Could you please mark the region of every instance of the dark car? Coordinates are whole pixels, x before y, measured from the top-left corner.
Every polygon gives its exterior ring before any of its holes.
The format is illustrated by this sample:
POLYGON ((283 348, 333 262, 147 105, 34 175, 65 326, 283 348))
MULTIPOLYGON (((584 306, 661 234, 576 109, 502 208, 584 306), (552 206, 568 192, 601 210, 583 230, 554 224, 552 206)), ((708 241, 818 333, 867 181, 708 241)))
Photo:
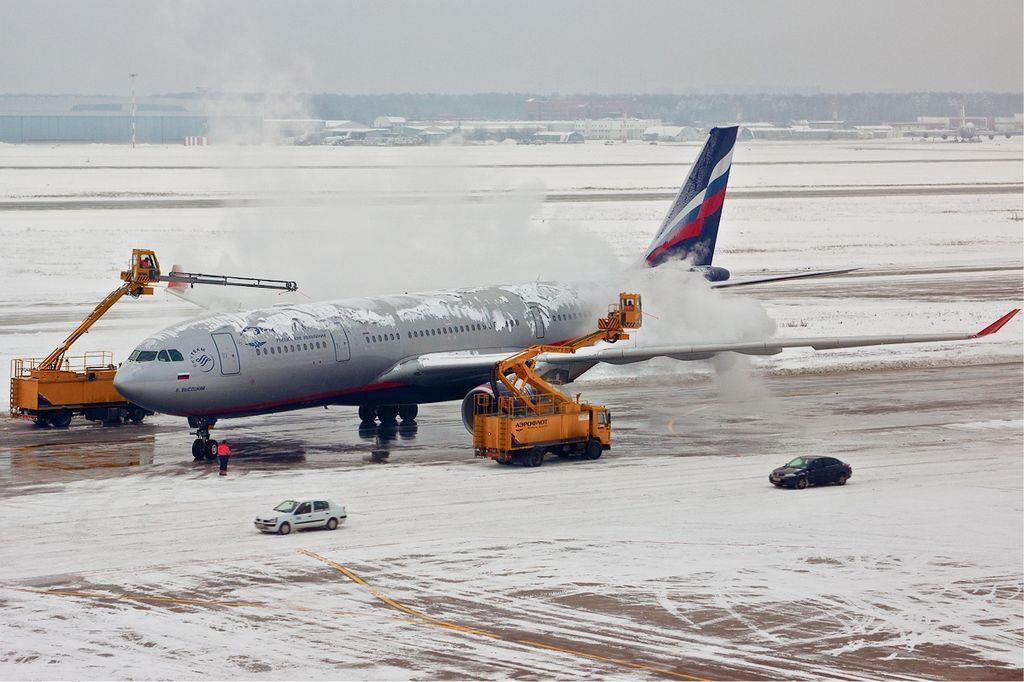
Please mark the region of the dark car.
POLYGON ((769 481, 778 488, 783 486, 803 489, 811 485, 825 485, 829 484, 844 485, 852 475, 852 467, 845 463, 835 458, 823 456, 811 456, 809 457, 798 457, 792 460, 785 465, 774 470, 769 477, 769 481))

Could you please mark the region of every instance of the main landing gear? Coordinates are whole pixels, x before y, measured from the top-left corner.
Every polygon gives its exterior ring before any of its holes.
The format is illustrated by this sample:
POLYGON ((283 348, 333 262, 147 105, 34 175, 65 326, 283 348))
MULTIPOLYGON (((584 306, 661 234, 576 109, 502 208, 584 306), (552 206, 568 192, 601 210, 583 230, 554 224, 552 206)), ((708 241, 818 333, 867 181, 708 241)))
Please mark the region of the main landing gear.
POLYGON ((379 419, 382 424, 394 424, 399 417, 403 422, 413 422, 418 414, 418 406, 415 404, 408 404, 404 405, 359 405, 358 412, 360 419, 363 424, 372 424, 375 420, 379 419))
POLYGON ((216 418, 195 417, 188 417, 188 422, 189 426, 196 429, 195 434, 198 437, 193 441, 192 448, 193 459, 197 461, 206 460, 212 460, 216 458, 216 454, 218 442, 210 438, 210 434, 209 429, 214 426, 216 422, 216 418))

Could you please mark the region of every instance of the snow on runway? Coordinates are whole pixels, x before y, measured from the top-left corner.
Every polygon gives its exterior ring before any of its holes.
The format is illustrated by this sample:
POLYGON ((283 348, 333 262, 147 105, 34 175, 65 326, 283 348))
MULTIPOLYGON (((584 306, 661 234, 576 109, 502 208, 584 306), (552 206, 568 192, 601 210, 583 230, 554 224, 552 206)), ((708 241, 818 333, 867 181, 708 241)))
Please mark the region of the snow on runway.
MULTIPOLYGON (((714 387, 690 382, 591 388, 587 394, 612 406, 622 430, 613 451, 597 462, 551 462, 536 470, 500 467, 471 457, 454 422, 435 421, 446 405, 425 409, 416 438, 394 443, 388 465, 349 454, 316 454, 335 440, 311 433, 307 455, 275 464, 240 456, 224 481, 207 465, 184 464, 176 447, 185 440, 157 433, 155 465, 108 471, 62 470, 60 447, 35 445, 6 476, 12 496, 0 501, 5 545, 19 548, 0 568, 0 597, 7 632, 0 670, 13 677, 144 677, 155 667, 165 676, 378 677, 585 677, 597 675, 712 677, 1011 677, 1021 670, 1021 486, 1019 365, 770 378, 756 402, 721 411, 714 387), (350 513, 345 527, 281 537, 259 535, 250 526, 254 513, 284 496, 321 492, 345 501, 350 513), (786 491, 768 486, 767 473, 793 454, 825 449, 855 466, 848 486, 786 491), (298 550, 308 550, 355 573, 368 587, 298 550), (37 488, 38 470, 49 471, 50 486, 37 488), (983 427, 985 448, 971 449, 983 427), (69 508, 66 518, 51 515, 53 508, 69 508)), ((223 427, 245 453, 255 425, 240 419, 223 427)), ((294 418, 282 414, 263 422, 269 440, 294 418)), ((91 450, 117 449, 118 435, 103 429, 91 450)), ((352 417, 332 429, 343 444, 356 435, 352 417)))

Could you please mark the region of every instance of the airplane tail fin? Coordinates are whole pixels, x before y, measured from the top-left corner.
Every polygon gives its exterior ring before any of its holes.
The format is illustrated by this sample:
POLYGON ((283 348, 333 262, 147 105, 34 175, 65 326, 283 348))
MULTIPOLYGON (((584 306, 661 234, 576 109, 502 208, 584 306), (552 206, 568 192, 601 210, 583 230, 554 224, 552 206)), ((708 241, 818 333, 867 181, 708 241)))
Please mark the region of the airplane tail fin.
POLYGON ((695 269, 711 266, 727 186, 738 126, 712 128, 708 138, 645 255, 646 264, 655 267, 669 260, 690 258, 695 269))

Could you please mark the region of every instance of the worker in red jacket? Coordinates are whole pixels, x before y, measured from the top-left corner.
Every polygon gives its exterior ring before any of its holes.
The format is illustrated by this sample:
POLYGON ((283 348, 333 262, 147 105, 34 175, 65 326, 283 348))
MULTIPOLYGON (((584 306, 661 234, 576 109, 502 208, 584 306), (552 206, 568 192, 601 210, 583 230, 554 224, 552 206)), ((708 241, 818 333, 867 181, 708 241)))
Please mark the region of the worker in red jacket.
POLYGON ((228 463, 231 452, 227 441, 221 441, 217 446, 216 451, 220 468, 219 475, 222 476, 226 476, 228 463))

